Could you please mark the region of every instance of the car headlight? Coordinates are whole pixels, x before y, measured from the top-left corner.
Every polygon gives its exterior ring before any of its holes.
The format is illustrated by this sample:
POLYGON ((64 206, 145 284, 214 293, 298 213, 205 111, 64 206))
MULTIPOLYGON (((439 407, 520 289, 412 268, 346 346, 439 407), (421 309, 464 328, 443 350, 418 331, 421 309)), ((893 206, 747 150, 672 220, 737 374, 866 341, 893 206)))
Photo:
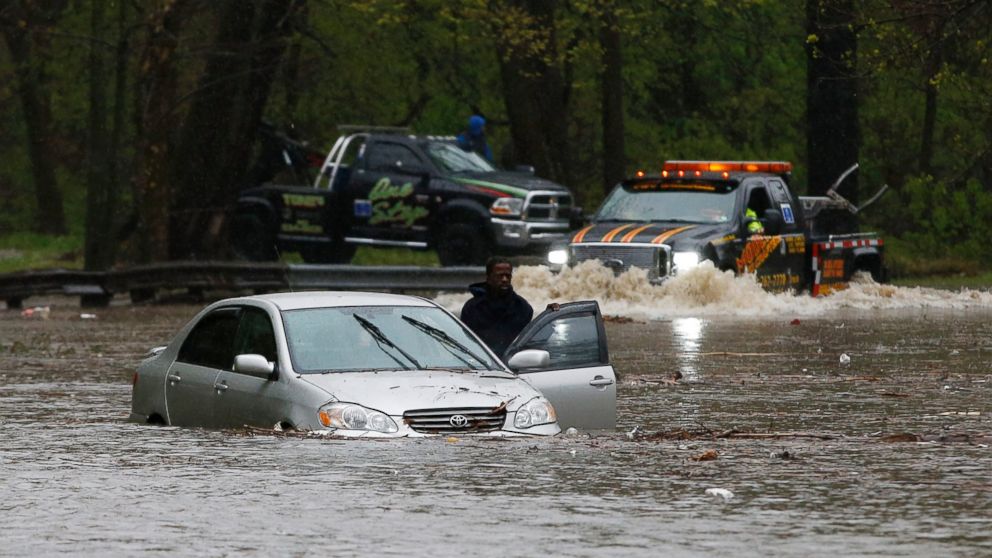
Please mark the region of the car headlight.
POLYGON ((398 431, 396 423, 387 415, 381 412, 350 403, 331 403, 320 408, 318 412, 318 417, 322 425, 329 428, 348 430, 372 431, 384 433, 394 433, 398 431))
POLYGON ((550 264, 557 265, 566 265, 569 260, 569 255, 567 249, 554 249, 549 251, 547 255, 547 260, 550 264))
POLYGON ((508 197, 501 197, 494 201, 491 206, 490 209, 491 214, 505 216, 520 216, 524 204, 524 200, 520 198, 508 197))
POLYGON ((519 429, 524 429, 539 425, 552 423, 556 422, 557 418, 556 412, 550 402, 542 397, 535 397, 520 407, 516 412, 514 420, 514 426, 519 429))
POLYGON ((695 252, 674 252, 673 257, 673 264, 676 271, 685 271, 699 265, 700 261, 699 254, 695 252))

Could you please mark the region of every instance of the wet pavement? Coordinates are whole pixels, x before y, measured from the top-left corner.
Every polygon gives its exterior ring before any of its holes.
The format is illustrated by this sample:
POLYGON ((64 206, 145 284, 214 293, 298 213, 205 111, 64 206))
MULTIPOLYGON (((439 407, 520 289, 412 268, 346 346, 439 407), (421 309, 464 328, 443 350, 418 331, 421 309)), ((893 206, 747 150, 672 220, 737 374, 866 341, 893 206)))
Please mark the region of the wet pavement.
MULTIPOLYGON (((661 293, 635 281, 629 291, 599 291, 591 278, 583 291, 563 280, 545 289, 537 272, 518 274, 518 289, 533 302, 598 297, 607 317, 612 360, 620 375, 617 432, 594 438, 583 435, 506 441, 465 438, 380 441, 313 439, 289 435, 148 426, 128 423, 131 375, 143 352, 166 341, 201 305, 175 304, 80 310, 71 298, 43 301, 51 311, 27 317, 15 310, 0 310, 0 555, 302 555, 561 556, 984 556, 992 555, 992 309, 984 292, 953 293, 864 285, 829 301, 754 293, 746 282, 707 277, 716 291, 693 293, 676 284, 661 293)), ((457 308, 458 294, 438 298, 457 308)))

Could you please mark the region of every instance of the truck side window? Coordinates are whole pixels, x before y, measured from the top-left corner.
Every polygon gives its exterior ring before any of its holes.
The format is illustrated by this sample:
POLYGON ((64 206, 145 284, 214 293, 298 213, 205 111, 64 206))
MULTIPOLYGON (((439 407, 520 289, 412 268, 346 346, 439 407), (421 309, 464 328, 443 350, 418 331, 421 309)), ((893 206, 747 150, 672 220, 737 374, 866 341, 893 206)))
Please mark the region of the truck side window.
POLYGON ((747 208, 752 210, 760 217, 764 214, 765 210, 771 207, 771 205, 767 191, 764 187, 755 187, 749 194, 747 208))
POLYGON ((771 180, 770 183, 773 197, 777 204, 791 204, 791 200, 787 190, 782 182, 777 180, 771 180))
POLYGON ((403 145, 395 143, 376 143, 372 149, 367 150, 368 168, 374 171, 380 171, 385 172, 394 171, 397 164, 408 167, 414 168, 423 166, 422 162, 412 150, 403 145))

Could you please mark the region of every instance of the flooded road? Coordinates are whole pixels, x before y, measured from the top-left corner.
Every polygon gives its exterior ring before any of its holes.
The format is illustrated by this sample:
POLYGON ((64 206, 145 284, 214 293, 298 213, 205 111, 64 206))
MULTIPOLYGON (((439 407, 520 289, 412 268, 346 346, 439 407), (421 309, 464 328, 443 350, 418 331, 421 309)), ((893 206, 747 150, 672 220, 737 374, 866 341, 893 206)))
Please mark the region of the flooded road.
MULTIPOLYGON (((537 308, 552 300, 599 299, 605 313, 613 363, 620 375, 617 433, 593 439, 583 435, 507 441, 464 438, 386 441, 332 440, 129 424, 131 374, 144 351, 167 340, 201 305, 112 306, 85 320, 73 299, 52 299, 47 318, 0 309, 0 555, 198 555, 567 556, 991 556, 992 540, 992 298, 983 291, 947 292, 863 284, 825 300, 766 294, 747 281, 712 272, 654 287, 633 276, 606 283, 594 269, 548 281, 542 269, 519 269, 514 284, 537 308)), ((441 295, 439 301, 457 310, 464 295, 441 295)))

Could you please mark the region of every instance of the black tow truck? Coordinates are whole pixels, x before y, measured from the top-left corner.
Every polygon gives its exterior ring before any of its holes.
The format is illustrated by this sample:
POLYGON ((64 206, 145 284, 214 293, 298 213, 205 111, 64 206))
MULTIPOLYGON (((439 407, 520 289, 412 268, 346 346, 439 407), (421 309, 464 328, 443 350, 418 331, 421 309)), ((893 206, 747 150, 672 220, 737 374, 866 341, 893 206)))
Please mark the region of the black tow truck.
POLYGON ((553 269, 594 259, 620 273, 634 267, 645 269, 651 282, 659 282, 708 260, 718 269, 752 274, 768 290, 805 291, 818 296, 845 287, 856 272, 867 272, 879 283, 887 279, 883 258, 883 240, 874 233, 858 233, 853 216, 884 193, 885 187, 859 208, 836 193, 837 187, 858 165, 851 166, 832 186, 825 196, 796 197, 790 189, 791 163, 762 161, 667 161, 660 175, 650 176, 642 172, 614 187, 588 225, 577 231, 568 243, 553 247, 547 258, 553 269))
POLYGON ((532 167, 524 167, 512 172, 496 170, 486 159, 460 148, 453 137, 414 135, 403 129, 362 127, 349 130, 342 126, 343 134, 337 139, 312 183, 280 184, 269 182, 241 191, 232 220, 231 237, 235 253, 248 260, 262 261, 277 259, 281 251, 298 251, 307 263, 349 263, 358 245, 436 250, 442 265, 481 265, 492 255, 545 254, 553 241, 567 240, 571 230, 581 224, 581 209, 574 205, 572 193, 564 186, 534 176, 532 167))

